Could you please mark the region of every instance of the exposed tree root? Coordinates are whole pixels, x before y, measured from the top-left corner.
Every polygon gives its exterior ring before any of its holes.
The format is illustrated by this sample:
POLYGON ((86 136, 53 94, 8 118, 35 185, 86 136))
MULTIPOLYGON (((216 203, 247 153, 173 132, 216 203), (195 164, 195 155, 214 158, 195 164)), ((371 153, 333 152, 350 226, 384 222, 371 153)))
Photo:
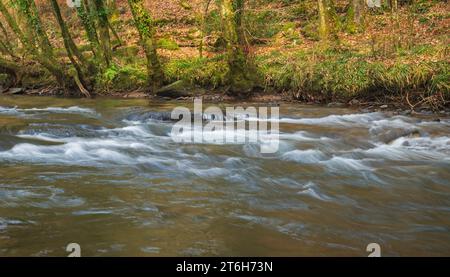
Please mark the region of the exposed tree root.
POLYGON ((91 95, 87 89, 85 88, 80 80, 78 75, 76 71, 72 71, 70 75, 72 76, 75 82, 75 83, 82 94, 87 98, 91 98, 91 95))

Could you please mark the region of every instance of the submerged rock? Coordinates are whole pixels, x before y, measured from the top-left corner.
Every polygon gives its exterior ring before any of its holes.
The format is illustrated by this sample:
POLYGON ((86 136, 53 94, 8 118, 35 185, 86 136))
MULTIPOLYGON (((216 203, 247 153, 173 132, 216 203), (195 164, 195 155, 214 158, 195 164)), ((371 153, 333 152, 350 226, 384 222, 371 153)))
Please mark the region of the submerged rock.
POLYGON ((330 102, 332 103, 328 103, 327 106, 328 107, 341 107, 345 106, 345 104, 340 102, 330 102))
POLYGON ((392 129, 385 127, 381 128, 372 128, 370 131, 371 135, 375 137, 380 141, 386 144, 388 144, 397 139, 401 137, 415 137, 420 136, 420 130, 416 128, 394 128, 392 129))
POLYGON ((145 121, 149 120, 168 121, 178 121, 171 118, 171 112, 160 112, 154 111, 156 112, 142 112, 134 114, 128 115, 125 119, 132 121, 145 121))
POLYGON ((11 88, 6 92, 9 94, 21 94, 25 92, 25 89, 23 88, 11 88))
POLYGON ((355 105, 359 105, 360 103, 360 101, 356 99, 352 99, 348 104, 354 106, 355 105))

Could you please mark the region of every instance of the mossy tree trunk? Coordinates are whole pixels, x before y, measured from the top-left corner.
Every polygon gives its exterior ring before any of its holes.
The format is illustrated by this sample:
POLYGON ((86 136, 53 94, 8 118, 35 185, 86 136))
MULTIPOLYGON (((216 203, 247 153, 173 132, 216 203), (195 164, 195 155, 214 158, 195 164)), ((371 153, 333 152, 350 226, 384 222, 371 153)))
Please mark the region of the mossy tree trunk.
POLYGON ((338 41, 337 33, 340 28, 340 23, 336 11, 335 4, 333 0, 317 0, 318 16, 318 31, 320 40, 326 42, 332 41, 333 43, 338 41))
MULTIPOLYGON (((25 17, 24 28, 26 28, 26 32, 24 32, 5 6, 2 0, 0 0, 0 11, 11 29, 19 39, 24 48, 31 56, 54 76, 58 84, 66 91, 68 89, 78 87, 82 93, 86 95, 82 88, 80 88, 78 75, 73 73, 72 69, 67 69, 64 64, 60 63, 56 58, 53 52, 53 50, 43 27, 36 7, 33 0, 17 0, 18 8, 25 17)), ((73 59, 71 61, 73 64, 73 59)))
POLYGON ((51 62, 56 62, 52 47, 50 43, 46 33, 43 28, 34 0, 17 0, 16 2, 21 13, 26 19, 26 27, 31 40, 32 40, 28 45, 32 45, 34 48, 35 42, 38 45, 41 56, 46 58, 51 62))
POLYGON ((14 52, 15 45, 13 45, 13 44, 6 29, 4 25, 0 22, 0 28, 1 32, 0 39, 0 47, 4 53, 13 57, 17 57, 17 56, 14 52))
POLYGON ((205 38, 206 24, 206 20, 211 2, 213 0, 206 0, 203 11, 202 15, 200 31, 201 33, 200 37, 199 50, 199 57, 202 58, 203 56, 203 47, 205 38))
POLYGON ((81 92, 87 96, 91 96, 86 93, 86 89, 87 81, 85 77, 85 72, 88 72, 90 74, 95 74, 93 65, 88 62, 76 46, 64 21, 61 14, 59 5, 56 0, 50 0, 53 11, 58 24, 61 30, 63 41, 68 57, 71 62, 72 66, 75 68, 76 72, 74 72, 72 77, 76 79, 76 84, 79 88, 81 92))
MULTIPOLYGON (((9 26, 19 39, 25 49, 45 68, 53 75, 60 86, 66 87, 67 81, 67 76, 59 64, 56 60, 53 55, 53 51, 46 52, 47 47, 44 39, 40 38, 42 49, 37 49, 34 44, 34 41, 29 41, 26 35, 21 29, 16 21, 10 13, 4 4, 2 0, 0 0, 0 10, 9 26)), ((41 28, 41 26, 33 26, 33 24, 40 23, 40 20, 35 18, 27 18, 26 21, 28 25, 26 26, 33 35, 33 39, 36 38, 36 34, 34 32, 37 28, 41 28)), ((31 3, 26 4, 19 6, 25 10, 26 14, 28 14, 33 17, 37 17, 38 15, 30 11, 31 3)))
POLYGON ((148 11, 145 9, 143 0, 128 0, 129 5, 132 12, 133 17, 135 25, 138 31, 140 37, 140 41, 144 49, 147 61, 147 71, 149 83, 153 93, 158 87, 160 87, 164 79, 164 75, 161 66, 157 53, 156 40, 155 42, 154 32, 155 32, 152 19, 148 11))
POLYGON ((3 2, 3 0, 0 0, 0 13, 2 13, 4 18, 5 18, 6 22, 19 39, 23 46, 30 49, 30 45, 25 35, 22 31, 14 17, 11 14, 6 7, 3 2))
POLYGON ((98 24, 97 28, 99 33, 99 42, 102 49, 103 58, 107 66, 111 65, 112 57, 112 52, 110 36, 109 31, 110 25, 108 21, 108 13, 105 4, 103 0, 90 0, 93 1, 97 17, 98 24))
POLYGON ((62 17, 59 5, 56 0, 50 0, 53 10, 56 19, 61 31, 61 36, 62 34, 64 44, 68 53, 68 55, 76 57, 81 65, 87 68, 88 67, 88 63, 86 59, 78 48, 74 42, 66 24, 65 23, 64 19, 62 17))
POLYGON ((350 11, 351 11, 352 19, 354 28, 354 31, 361 31, 363 28, 364 21, 365 5, 365 0, 352 0, 350 11))
POLYGON ((224 37, 226 41, 227 49, 227 60, 229 68, 229 73, 228 81, 230 85, 230 89, 232 93, 247 93, 251 91, 255 84, 255 70, 251 64, 248 57, 248 51, 243 25, 244 0, 221 0, 221 15, 223 23, 224 33, 224 37))
POLYGON ((42 53, 48 57, 52 59, 54 55, 53 54, 53 49, 51 45, 47 35, 42 25, 35 2, 32 0, 16 0, 19 7, 22 13, 26 19, 28 24, 29 31, 32 32, 34 31, 33 37, 37 40, 36 41, 40 46, 42 53))
POLYGON ((318 6, 319 24, 318 33, 319 31, 319 36, 321 40, 328 40, 329 35, 329 31, 328 20, 329 22, 327 10, 328 9, 327 0, 317 0, 318 6))
POLYGON ((92 18, 92 14, 89 8, 88 0, 82 0, 80 6, 76 8, 77 10, 77 14, 81 22, 86 33, 86 36, 89 42, 90 47, 93 54, 97 62, 100 63, 104 61, 103 58, 104 57, 103 52, 100 46, 98 37, 96 29, 94 22, 92 18))
POLYGON ((393 12, 397 12, 398 8, 398 0, 391 0, 389 1, 390 3, 391 11, 393 12))
POLYGON ((6 75, 10 76, 10 85, 16 85, 17 81, 19 81, 19 77, 20 67, 14 63, 5 59, 0 56, 0 74, 8 74, 6 75))

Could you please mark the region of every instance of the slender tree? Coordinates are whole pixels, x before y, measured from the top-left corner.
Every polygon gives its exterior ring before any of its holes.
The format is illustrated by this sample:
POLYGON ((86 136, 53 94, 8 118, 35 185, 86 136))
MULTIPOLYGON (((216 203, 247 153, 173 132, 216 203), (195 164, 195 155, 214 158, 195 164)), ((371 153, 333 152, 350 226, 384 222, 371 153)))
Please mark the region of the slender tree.
MULTIPOLYGON (((11 85, 15 85, 18 82, 19 78, 20 67, 15 63, 5 59, 4 58, 0 56, 0 74, 5 74, 9 76, 10 76, 11 84, 11 85)), ((0 53, 1 51, 1 46, 0 48, 0 53)))
POLYGON ((80 6, 76 7, 78 16, 82 24, 86 34, 87 39, 88 39, 91 50, 98 63, 102 63, 104 56, 99 42, 98 35, 96 29, 95 24, 92 18, 92 14, 89 8, 88 0, 84 0, 80 2, 80 6))
POLYGON ((321 40, 328 40, 329 34, 329 26, 328 24, 329 18, 327 10, 329 8, 327 0, 317 0, 318 7, 319 23, 319 36, 321 40))
MULTIPOLYGON (((79 89, 84 95, 89 96, 83 85, 80 81, 78 73, 71 68, 67 68, 65 64, 63 64, 57 60, 53 53, 53 50, 43 27, 36 7, 33 0, 17 0, 18 8, 23 15, 26 15, 24 23, 25 24, 26 32, 24 32, 5 6, 2 0, 0 0, 0 10, 10 28, 16 35, 27 52, 31 54, 31 56, 54 76, 58 84, 66 91, 70 89, 78 87, 79 89)), ((71 63, 75 68, 76 64, 72 58, 71 63)))
POLYGON ((204 9, 202 15, 200 30, 201 34, 200 36, 199 51, 199 55, 201 59, 203 56, 203 48, 205 36, 206 23, 206 19, 209 9, 210 5, 212 0, 206 0, 204 7, 204 9))
POLYGON ((224 31, 224 37, 226 41, 227 49, 227 60, 229 68, 228 79, 230 86, 231 93, 248 93, 254 88, 254 78, 255 73, 253 67, 250 62, 248 56, 248 50, 243 25, 244 0, 222 0, 220 5, 224 31))
POLYGON ((112 59, 112 51, 109 31, 110 27, 107 10, 105 4, 103 0, 88 0, 93 2, 93 6, 95 10, 97 17, 97 25, 99 41, 100 45, 102 49, 102 53, 104 57, 104 61, 108 67, 111 63, 112 59))
POLYGON ((53 50, 47 35, 44 29, 37 10, 34 0, 15 0, 14 4, 15 3, 26 21, 26 33, 31 40, 33 44, 39 44, 39 49, 44 55, 50 59, 54 59, 53 50))
POLYGON ((0 42, 0 46, 4 54, 5 52, 6 54, 16 58, 17 57, 13 50, 14 48, 13 44, 7 31, 4 25, 0 22, 0 27, 1 33, 0 38, 1 38, 0 42))
POLYGON ((398 0, 389 0, 390 2, 391 11, 393 12, 397 12, 398 8, 398 0))
MULTIPOLYGON (((90 97, 90 94, 85 87, 87 83, 82 67, 87 69, 85 71, 93 71, 93 68, 87 61, 77 47, 74 42, 64 21, 61 14, 59 5, 56 0, 50 0, 53 10, 55 16, 60 27, 64 45, 69 59, 75 71, 69 71, 69 73, 73 78, 76 84, 80 90, 86 97, 90 97)), ((95 72, 88 72, 93 73, 95 72)))
POLYGON ((61 36, 62 34, 64 44, 68 53, 68 56, 75 56, 78 60, 79 63, 83 66, 88 66, 88 63, 86 59, 78 48, 74 42, 66 24, 65 23, 64 19, 62 17, 59 5, 56 0, 50 0, 53 10, 56 19, 61 31, 61 36))
POLYGON ((5 19, 7 24, 8 24, 11 29, 16 35, 22 44, 26 47, 30 47, 30 45, 25 36, 14 17, 11 14, 6 7, 3 2, 3 0, 0 0, 0 11, 5 19))
MULTIPOLYGON (((39 49, 35 47, 34 43, 35 35, 34 31, 39 27, 33 26, 32 24, 41 22, 39 19, 33 18, 28 18, 27 21, 28 25, 26 26, 31 34, 33 34, 32 41, 29 40, 29 39, 21 29, 19 25, 3 3, 3 0, 0 0, 0 11, 3 15, 7 23, 11 29, 16 35, 19 39, 21 43, 30 54, 43 66, 53 75, 60 86, 66 87, 67 83, 67 76, 62 69, 59 64, 54 58, 52 51, 45 52, 46 46, 41 44, 42 48, 39 49)), ((33 17, 38 16, 37 14, 34 14, 29 11, 30 7, 30 4, 20 5, 21 10, 23 8, 26 13, 33 17)))
POLYGON ((352 0, 351 7, 350 9, 352 13, 352 18, 354 26, 355 31, 361 30, 363 26, 364 20, 365 4, 365 0, 352 0))
POLYGON ((164 79, 164 76, 157 53, 156 41, 154 35, 155 31, 152 19, 148 11, 145 9, 143 0, 128 0, 129 5, 134 19, 134 23, 138 32, 140 37, 140 41, 144 49, 146 57, 147 63, 147 69, 148 79, 153 92, 154 90, 161 85, 164 79))

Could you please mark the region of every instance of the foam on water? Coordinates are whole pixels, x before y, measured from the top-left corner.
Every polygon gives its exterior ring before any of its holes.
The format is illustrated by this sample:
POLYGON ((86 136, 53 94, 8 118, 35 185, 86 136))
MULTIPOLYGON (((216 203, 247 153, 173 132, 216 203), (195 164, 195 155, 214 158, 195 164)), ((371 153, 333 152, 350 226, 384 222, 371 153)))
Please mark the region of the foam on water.
POLYGON ((51 113, 74 114, 88 114, 95 115, 97 114, 94 109, 87 108, 83 108, 78 106, 64 107, 57 107, 35 108, 26 108, 10 107, 6 107, 0 106, 0 114, 17 115, 21 115, 29 113, 39 113, 46 112, 51 113))
POLYGON ((388 144, 381 143, 377 143, 375 147, 365 150, 358 149, 354 152, 361 152, 370 157, 381 159, 405 161, 435 160, 439 161, 443 160, 447 160, 450 155, 450 137, 440 136, 442 137, 400 137, 388 144))
POLYGON ((127 143, 110 140, 102 140, 98 139, 92 140, 70 139, 74 141, 59 145, 37 145, 26 143, 17 144, 9 150, 0 152, 0 160, 18 161, 35 163, 58 164, 94 165, 101 165, 103 162, 121 164, 134 164, 133 160, 128 156, 119 152, 121 147, 127 147, 127 143))
POLYGON ((313 163, 317 163, 327 158, 325 154, 318 150, 312 149, 304 150, 300 150, 296 149, 285 153, 281 156, 283 160, 295 161, 295 162, 308 164, 313 163))
POLYGON ((306 195, 319 200, 324 201, 330 201, 333 199, 332 198, 320 192, 316 184, 312 182, 308 182, 301 191, 297 192, 297 194, 302 195, 306 195))
POLYGON ((403 147, 409 149, 415 150, 443 152, 450 152, 450 137, 442 136, 440 137, 414 137, 416 138, 401 137, 392 142, 390 145, 394 147, 403 147))
POLYGON ((334 156, 334 157, 328 160, 320 162, 323 164, 331 170, 334 171, 369 171, 374 170, 370 167, 365 165, 364 161, 356 159, 343 157, 339 156, 334 156))
POLYGON ((11 219, 0 217, 0 231, 7 229, 8 226, 14 226, 26 224, 26 222, 19 220, 15 219, 11 219))
POLYGON ((380 120, 385 118, 384 114, 377 112, 371 113, 352 114, 336 115, 329 115, 324 117, 310 118, 298 118, 282 117, 279 119, 272 119, 274 118, 264 119, 250 118, 246 120, 264 121, 284 123, 295 124, 314 125, 337 126, 341 127, 354 125, 359 126, 368 124, 374 121, 380 120))
POLYGON ((168 135, 177 142, 185 142, 190 143, 194 142, 200 144, 214 144, 223 145, 232 144, 255 143, 263 144, 266 143, 270 143, 272 140, 277 139, 277 135, 270 132, 270 130, 266 131, 253 130, 239 129, 236 128, 231 130, 224 129, 207 130, 200 128, 191 128, 187 127, 180 132, 172 132, 168 135), (197 141, 195 139, 197 137, 201 139, 197 141))
POLYGON ((290 133, 283 133, 279 134, 280 139, 290 140, 299 141, 321 141, 332 140, 332 138, 321 136, 317 137, 310 133, 305 131, 296 131, 298 132, 290 133))

